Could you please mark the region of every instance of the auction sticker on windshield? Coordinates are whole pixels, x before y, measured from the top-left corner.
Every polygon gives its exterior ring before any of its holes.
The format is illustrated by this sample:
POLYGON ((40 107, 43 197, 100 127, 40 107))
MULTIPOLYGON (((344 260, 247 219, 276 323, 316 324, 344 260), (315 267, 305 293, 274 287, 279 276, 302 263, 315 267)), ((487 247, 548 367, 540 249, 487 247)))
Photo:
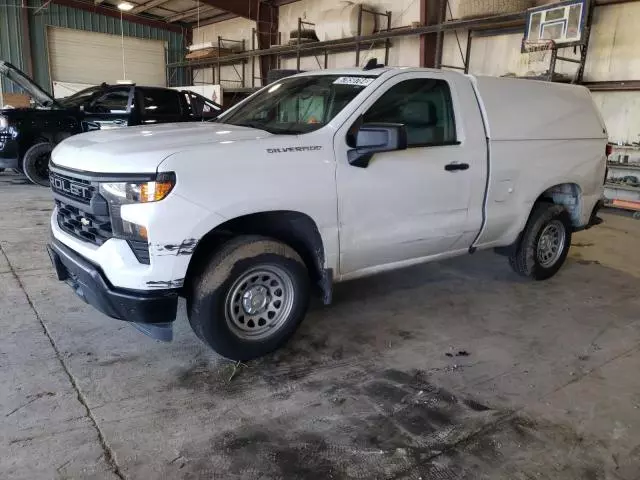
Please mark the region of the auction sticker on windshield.
POLYGON ((349 85, 360 86, 367 86, 373 82, 375 78, 369 77, 358 77, 346 76, 344 77, 340 77, 333 82, 335 84, 349 85))

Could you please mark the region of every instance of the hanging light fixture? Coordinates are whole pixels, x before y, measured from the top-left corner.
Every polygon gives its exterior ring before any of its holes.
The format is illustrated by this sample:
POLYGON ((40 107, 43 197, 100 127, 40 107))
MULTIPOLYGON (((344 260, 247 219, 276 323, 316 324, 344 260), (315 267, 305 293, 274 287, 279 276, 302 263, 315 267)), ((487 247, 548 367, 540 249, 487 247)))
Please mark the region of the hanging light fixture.
POLYGON ((128 2, 120 2, 117 7, 120 11, 120 21, 121 39, 122 57, 122 61, 123 79, 117 83, 128 83, 126 72, 125 50, 124 41, 123 11, 129 11, 134 8, 134 5, 128 2))

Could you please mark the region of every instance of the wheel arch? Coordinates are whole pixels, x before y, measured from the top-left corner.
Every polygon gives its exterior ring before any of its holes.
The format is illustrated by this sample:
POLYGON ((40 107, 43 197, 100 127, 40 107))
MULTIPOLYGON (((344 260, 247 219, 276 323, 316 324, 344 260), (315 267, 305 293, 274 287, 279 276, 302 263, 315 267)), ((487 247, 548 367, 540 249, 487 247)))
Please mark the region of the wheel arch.
POLYGON ((522 221, 518 229, 514 240, 511 244, 494 248, 495 252, 502 255, 509 255, 519 243, 523 233, 537 205, 543 202, 559 205, 563 205, 569 214, 574 229, 578 229, 580 225, 581 212, 583 207, 582 203, 582 189, 579 184, 572 182, 563 182, 545 188, 528 207, 529 214, 522 221))
POLYGON ((206 263, 207 258, 229 239, 241 235, 262 235, 282 242, 288 245, 298 253, 305 263, 310 274, 311 280, 319 286, 322 292, 325 304, 330 303, 332 294, 332 270, 325 268, 325 251, 323 241, 316 223, 311 217, 304 213, 288 210, 273 210, 242 215, 228 220, 209 231, 198 242, 188 266, 185 278, 186 291, 190 290, 190 282, 206 263))
POLYGON ((543 191, 534 202, 530 209, 529 218, 536 204, 543 201, 551 202, 557 205, 563 205, 566 209, 570 216, 574 227, 580 226, 580 222, 583 205, 582 198, 582 189, 579 184, 572 182, 566 182, 551 186, 543 191))
POLYGON ((21 165, 27 151, 33 146, 39 143, 49 143, 54 147, 59 143, 68 138, 74 135, 74 133, 66 131, 59 132, 43 131, 36 129, 20 135, 19 146, 19 161, 21 165))

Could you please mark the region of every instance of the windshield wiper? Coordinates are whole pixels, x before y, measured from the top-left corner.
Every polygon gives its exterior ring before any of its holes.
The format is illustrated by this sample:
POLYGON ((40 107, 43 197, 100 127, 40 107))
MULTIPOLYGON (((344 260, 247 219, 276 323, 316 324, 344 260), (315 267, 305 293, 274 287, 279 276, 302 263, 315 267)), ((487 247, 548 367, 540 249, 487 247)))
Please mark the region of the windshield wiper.
POLYGON ((274 127, 273 132, 275 134, 294 134, 298 135, 310 132, 318 128, 320 128, 324 125, 312 124, 307 124, 295 122, 287 122, 274 127))
POLYGON ((262 122, 261 122, 254 120, 247 120, 247 121, 236 123, 233 125, 254 128, 262 130, 269 131, 262 122))
MULTIPOLYGON (((229 122, 228 123, 233 125, 259 129, 275 135, 294 134, 299 135, 297 134, 307 133, 303 130, 301 131, 298 123, 294 122, 289 122, 280 124, 284 126, 276 125, 266 125, 259 121, 253 120, 247 120, 247 121, 235 123, 229 122)), ((220 123, 226 123, 225 121, 220 123)))

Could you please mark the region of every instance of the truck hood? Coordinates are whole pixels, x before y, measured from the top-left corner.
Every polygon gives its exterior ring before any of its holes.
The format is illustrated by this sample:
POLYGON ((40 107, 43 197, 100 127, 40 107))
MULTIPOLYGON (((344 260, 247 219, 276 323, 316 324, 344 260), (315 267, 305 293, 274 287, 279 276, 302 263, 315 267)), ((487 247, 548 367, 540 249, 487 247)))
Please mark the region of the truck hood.
POLYGON ((20 70, 8 62, 0 61, 0 75, 5 77, 19 86, 29 93, 34 100, 42 106, 47 107, 53 107, 58 106, 56 100, 52 97, 43 89, 20 70))
POLYGON ((247 140, 256 140, 272 136, 272 134, 256 129, 212 122, 162 124, 151 126, 132 127, 105 131, 98 131, 70 137, 58 145, 52 153, 52 162, 57 166, 84 171, 102 173, 151 173, 156 171, 159 164, 169 155, 203 145, 233 142, 247 140))

